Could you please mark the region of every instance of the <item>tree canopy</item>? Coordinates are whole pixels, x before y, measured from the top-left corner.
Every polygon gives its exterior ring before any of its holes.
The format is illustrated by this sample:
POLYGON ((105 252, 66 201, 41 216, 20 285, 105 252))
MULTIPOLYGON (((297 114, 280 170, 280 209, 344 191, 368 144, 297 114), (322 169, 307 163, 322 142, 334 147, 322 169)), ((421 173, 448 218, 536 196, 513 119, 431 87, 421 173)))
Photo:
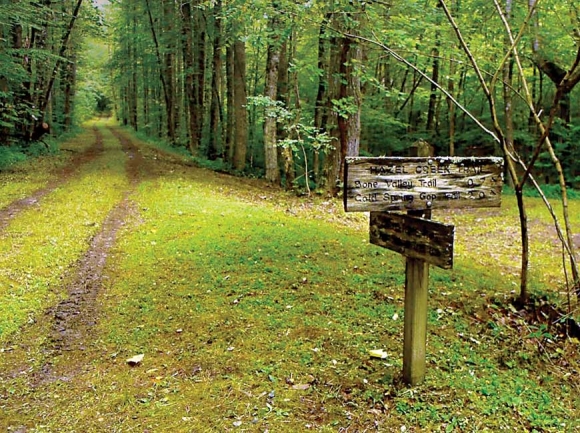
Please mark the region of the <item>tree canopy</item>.
MULTIPOLYGON (((347 154, 404 155, 412 142, 422 138, 433 144, 438 155, 501 154, 501 149, 493 134, 493 121, 484 89, 444 10, 448 10, 497 101, 498 117, 511 144, 525 157, 532 152, 539 133, 522 88, 529 84, 535 110, 547 117, 562 79, 557 115, 551 133, 571 184, 577 184, 578 90, 579 7, 573 2, 532 1, 524 3, 469 1, 359 1, 303 2, 254 0, 186 1, 116 0, 102 9, 89 1, 1 2, 0 122, 4 129, 3 143, 34 138, 41 120, 58 133, 93 114, 114 112, 122 123, 188 149, 197 156, 242 171, 259 173, 290 188, 321 187, 332 190, 341 176, 340 159, 347 154), (523 63, 523 76, 517 76, 504 21, 517 37, 516 46, 523 63)), ((542 181, 552 183, 557 178, 548 154, 543 151, 538 162, 542 181)))

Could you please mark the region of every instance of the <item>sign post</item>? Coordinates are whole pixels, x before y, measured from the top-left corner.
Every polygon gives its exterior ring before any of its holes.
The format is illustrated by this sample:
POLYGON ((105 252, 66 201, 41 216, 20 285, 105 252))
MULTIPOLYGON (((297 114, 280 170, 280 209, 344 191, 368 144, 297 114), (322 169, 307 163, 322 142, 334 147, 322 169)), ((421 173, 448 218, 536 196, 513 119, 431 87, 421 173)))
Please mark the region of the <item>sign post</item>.
POLYGON ((454 226, 431 221, 431 210, 440 208, 495 207, 501 206, 501 192, 503 185, 503 159, 494 157, 481 158, 463 157, 431 157, 425 154, 414 157, 366 158, 346 158, 345 165, 344 201, 345 211, 370 211, 370 243, 402 253, 406 258, 403 370, 403 381, 414 386, 424 381, 426 367, 426 346, 429 263, 450 270, 453 265, 454 226), (393 212, 407 210, 407 215, 393 212))

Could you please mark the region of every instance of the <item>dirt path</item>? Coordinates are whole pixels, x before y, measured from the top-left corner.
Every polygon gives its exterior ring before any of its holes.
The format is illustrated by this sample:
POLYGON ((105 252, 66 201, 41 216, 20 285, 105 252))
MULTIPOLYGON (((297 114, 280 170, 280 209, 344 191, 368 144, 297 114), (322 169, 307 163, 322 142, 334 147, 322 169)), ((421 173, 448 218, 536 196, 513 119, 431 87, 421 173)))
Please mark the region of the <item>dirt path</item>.
MULTIPOLYGON (((18 377, 25 377, 31 391, 57 380, 68 382, 76 375, 84 371, 89 360, 86 353, 94 344, 91 331, 98 321, 97 298, 102 287, 104 269, 111 249, 115 243, 118 231, 125 225, 129 216, 137 212, 130 197, 141 180, 152 168, 132 140, 117 128, 110 128, 111 132, 119 141, 126 156, 126 172, 129 182, 129 188, 123 192, 123 198, 110 212, 101 225, 101 229, 91 240, 87 250, 74 267, 63 278, 64 293, 68 294, 67 298, 45 312, 38 321, 27 326, 19 336, 19 341, 12 344, 13 350, 3 353, 4 360, 3 364, 12 368, 0 372, 0 382, 12 380, 18 377), (30 364, 30 357, 34 357, 34 362, 30 364)), ((100 131, 95 128, 95 143, 90 149, 74 158, 70 163, 49 186, 38 191, 31 196, 14 203, 3 211, 0 223, 5 225, 26 207, 36 204, 40 205, 39 200, 56 188, 73 178, 79 166, 97 157, 103 150, 103 137, 100 131)), ((27 428, 16 426, 12 431, 25 432, 27 428)))
POLYGON ((95 325, 97 318, 97 313, 95 305, 97 296, 102 284, 102 274, 110 250, 114 244, 118 230, 124 225, 128 215, 136 211, 129 197, 138 183, 140 176, 140 172, 144 165, 144 159, 133 142, 116 129, 110 129, 119 141, 127 157, 126 167, 131 189, 124 192, 124 196, 121 202, 113 208, 103 223, 100 231, 94 236, 86 253, 80 260, 66 286, 69 297, 58 304, 50 313, 54 317, 52 346, 52 353, 64 350, 84 350, 87 341, 90 337, 90 328, 95 325))
POLYGON ((6 228, 12 219, 24 210, 34 205, 39 204, 40 200, 55 189, 64 184, 79 171, 80 167, 92 161, 100 155, 104 150, 102 133, 94 126, 92 130, 95 136, 93 144, 85 151, 74 156, 67 165, 55 173, 55 178, 49 182, 47 186, 38 190, 31 195, 15 201, 4 208, 0 210, 0 231, 6 228))

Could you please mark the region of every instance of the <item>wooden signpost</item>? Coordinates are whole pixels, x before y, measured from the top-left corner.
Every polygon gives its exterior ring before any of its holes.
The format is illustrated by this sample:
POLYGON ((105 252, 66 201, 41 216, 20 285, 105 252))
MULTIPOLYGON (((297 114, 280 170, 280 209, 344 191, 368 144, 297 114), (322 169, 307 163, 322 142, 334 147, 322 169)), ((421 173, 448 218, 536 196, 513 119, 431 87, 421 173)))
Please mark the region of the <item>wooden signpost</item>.
POLYGON ((405 309, 404 326, 403 378, 408 384, 415 385, 424 381, 425 365, 429 263, 447 270, 453 267, 454 226, 431 221, 431 210, 439 208, 496 207, 501 206, 501 192, 503 185, 503 159, 494 157, 481 158, 463 157, 421 157, 345 158, 344 206, 346 211, 370 211, 370 243, 398 252, 406 257, 405 309), (395 211, 408 210, 406 215, 395 211))

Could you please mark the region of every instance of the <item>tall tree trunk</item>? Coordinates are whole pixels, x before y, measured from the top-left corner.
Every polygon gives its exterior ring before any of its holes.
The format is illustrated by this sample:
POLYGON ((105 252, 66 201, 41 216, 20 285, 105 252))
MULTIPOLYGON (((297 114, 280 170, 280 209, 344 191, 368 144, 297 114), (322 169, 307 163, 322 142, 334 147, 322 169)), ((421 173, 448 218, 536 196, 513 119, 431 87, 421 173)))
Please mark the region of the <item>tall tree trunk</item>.
POLYGON ((345 119, 346 123, 346 128, 342 131, 346 134, 341 139, 341 168, 340 166, 341 181, 343 181, 344 172, 342 164, 347 156, 358 156, 360 145, 361 121, 362 95, 360 74, 355 70, 356 66, 361 64, 363 58, 361 45, 352 39, 348 39, 343 43, 346 48, 346 62, 341 66, 344 71, 344 79, 347 83, 341 85, 345 87, 345 97, 354 104, 354 108, 345 119))
POLYGON ((195 0, 195 8, 193 12, 194 20, 194 24, 196 29, 194 43, 194 58, 196 58, 195 76, 196 78, 194 82, 196 99, 195 98, 196 111, 198 118, 197 140, 201 144, 204 123, 205 103, 205 87, 206 65, 206 20, 204 11, 200 6, 200 0, 195 0))
POLYGON ((234 107, 235 103, 234 98, 234 93, 235 79, 234 74, 235 52, 234 43, 231 42, 226 44, 225 68, 226 72, 226 122, 225 129, 224 152, 224 159, 230 164, 232 164, 235 144, 235 124, 234 107))
MULTIPOLYGON (((505 134, 506 144, 509 149, 514 149, 514 136, 513 107, 513 98, 512 94, 513 82, 513 67, 514 65, 513 52, 511 52, 508 61, 504 64, 503 71, 503 84, 502 88, 503 92, 505 125, 505 134)), ((505 7, 505 15, 508 22, 511 22, 512 10, 512 0, 506 0, 505 7)), ((504 39, 504 48, 509 51, 511 44, 508 35, 504 39)), ((508 181, 513 188, 515 180, 508 176, 508 181)))
MULTIPOLYGON (((338 101, 338 106, 334 107, 331 119, 335 119, 337 127, 336 134, 332 134, 337 140, 332 147, 325 164, 325 173, 326 177, 325 188, 330 194, 334 195, 338 193, 339 185, 344 182, 344 171, 343 166, 346 156, 359 156, 361 125, 360 121, 362 98, 360 74, 355 68, 361 64, 363 58, 361 45, 354 39, 345 35, 337 38, 332 38, 330 68, 331 77, 329 93, 331 101, 338 101)), ((357 28, 349 28, 351 17, 349 13, 345 24, 337 20, 338 25, 347 26, 345 33, 357 33, 357 28)))
POLYGON ((177 136, 177 121, 178 121, 176 101, 176 89, 175 82, 176 78, 175 69, 175 47, 173 46, 174 36, 174 29, 173 25, 175 17, 173 8, 175 4, 173 0, 163 0, 164 42, 165 49, 164 60, 164 71, 167 93, 167 104, 166 108, 167 116, 167 131, 168 137, 171 143, 175 143, 177 136))
MULTIPOLYGON (((34 55, 27 56, 26 67, 30 80, 24 85, 27 90, 26 100, 30 107, 40 107, 42 103, 42 98, 46 88, 50 80, 50 61, 34 55)), ((40 26, 32 26, 26 45, 33 50, 54 52, 54 49, 46 48, 49 43, 50 22, 54 19, 51 0, 44 0, 33 5, 37 8, 36 13, 42 17, 40 26)), ((31 139, 37 124, 35 121, 29 125, 27 138, 31 139)), ((68 4, 63 2, 59 11, 64 17, 69 13, 68 4)), ((54 70, 55 78, 64 76, 65 72, 57 65, 54 70)), ((52 117, 42 114, 42 123, 46 120, 50 123, 52 117)), ((68 42, 62 52, 63 58, 68 48, 68 42)), ((51 87, 51 93, 54 86, 54 81, 51 87)), ((46 111, 46 109, 39 111, 46 111)))
POLYGON ((332 35, 329 42, 330 48, 330 55, 328 71, 329 82, 328 89, 328 102, 327 111, 328 119, 327 126, 331 142, 323 163, 323 177, 321 185, 329 195, 335 196, 338 192, 338 183, 340 179, 340 168, 341 148, 340 133, 338 125, 339 117, 337 110, 332 105, 332 101, 340 100, 340 86, 341 78, 340 73, 341 53, 342 51, 339 43, 342 39, 332 35))
MULTIPOLYGON (((314 115, 314 126, 320 131, 326 130, 328 119, 328 103, 327 99, 328 79, 328 66, 327 39, 327 29, 331 14, 327 13, 320 26, 318 40, 318 74, 319 74, 317 95, 316 99, 314 115)), ((320 181, 320 154, 319 150, 314 150, 313 161, 313 174, 314 182, 317 183, 320 181)))
MULTIPOLYGON (((145 0, 146 4, 147 14, 149 19, 150 29, 152 33, 159 70, 159 77, 162 87, 165 105, 166 117, 168 117, 171 109, 172 101, 170 94, 169 86, 163 70, 164 63, 161 56, 160 43, 158 39, 150 3, 150 0, 145 0)), ((163 123, 161 111, 158 110, 158 120, 161 124, 163 123)), ((166 120, 168 127, 171 120, 167 119, 166 118, 166 120)), ((158 128, 159 132, 161 132, 163 128, 158 128)))
MULTIPOLYGON (((138 97, 137 90, 138 86, 137 84, 138 76, 137 63, 138 65, 137 56, 137 51, 136 42, 129 44, 128 53, 128 57, 131 67, 131 72, 127 91, 128 91, 129 122, 132 128, 136 131, 138 131, 138 97)), ((134 35, 137 33, 137 8, 133 3, 132 7, 131 26, 134 35)))
POLYGON ((222 60, 221 9, 221 0, 216 0, 213 13, 213 29, 214 33, 213 38, 212 76, 211 83, 210 125, 209 140, 207 156, 211 160, 217 159, 220 154, 221 141, 220 126, 220 113, 221 101, 220 92, 222 60))
POLYGON ((199 104, 197 100, 196 77, 194 58, 194 38, 192 26, 192 18, 191 1, 187 1, 182 4, 181 12, 182 26, 182 33, 184 44, 183 52, 185 73, 185 92, 187 108, 187 126, 189 137, 189 150, 194 156, 200 147, 199 118, 203 116, 199 111, 199 104))
POLYGON ((143 120, 144 130, 147 135, 151 134, 152 128, 151 130, 150 107, 150 88, 148 84, 148 69, 143 66, 142 67, 143 80, 142 91, 143 120))
POLYGON ((248 139, 248 121, 247 104, 246 81, 246 56, 245 43, 237 39, 234 43, 234 113, 235 123, 233 164, 235 169, 240 171, 245 168, 248 139))
POLYGON ((69 58, 70 62, 65 66, 64 81, 64 105, 63 109, 64 123, 64 130, 69 131, 72 125, 73 103, 75 94, 76 80, 76 56, 72 54, 69 58))
MULTIPOLYGON (((270 99, 273 104, 277 99, 278 73, 280 58, 280 38, 278 33, 279 21, 276 15, 278 11, 275 11, 269 21, 270 39, 268 44, 265 89, 265 96, 270 99)), ((265 178, 270 182, 276 184, 280 184, 280 174, 278 166, 277 147, 277 132, 276 117, 267 114, 264 123, 264 144, 265 166, 265 178)))
MULTIPOLYGON (((523 195, 523 185, 519 184, 518 180, 508 176, 508 183, 515 188, 520 220, 521 256, 520 287, 519 301, 523 304, 527 303, 528 299, 529 250, 528 218, 523 195)), ((502 91, 504 103, 505 131, 504 136, 505 143, 504 146, 511 152, 515 152, 514 143, 513 102, 512 92, 513 84, 513 70, 514 62, 513 51, 510 51, 509 59, 504 63, 502 80, 503 82, 502 91)), ((512 0, 506 0, 504 13, 506 21, 510 24, 512 16, 512 0)), ((509 36, 504 37, 504 47, 507 51, 511 49, 511 42, 509 36)))
POLYGON ((429 99, 429 103, 427 121, 426 128, 427 132, 431 134, 432 138, 436 135, 435 120, 435 114, 437 102, 437 97, 438 87, 436 83, 439 83, 439 71, 440 65, 439 54, 440 56, 439 49, 440 42, 439 37, 439 30, 436 33, 436 44, 432 51, 433 60, 432 63, 432 75, 431 77, 433 81, 431 84, 431 91, 429 99))
MULTIPOLYGON (((446 99, 448 111, 448 136, 449 140, 448 151, 449 156, 455 156, 455 144, 456 122, 456 107, 455 103, 448 96, 446 99)), ((449 66, 448 91, 450 95, 453 95, 455 91, 455 77, 456 69, 455 60, 451 59, 449 62, 449 66)))
MULTIPOLYGON (((281 44, 280 51, 280 58, 278 72, 277 94, 277 98, 287 110, 289 103, 289 57, 288 52, 289 48, 288 41, 286 40, 281 44)), ((279 153, 279 157, 283 162, 285 181, 285 189, 291 189, 294 185, 295 175, 292 149, 288 146, 278 147, 279 153)), ((287 138, 287 133, 284 129, 282 123, 278 123, 277 134, 277 141, 281 141, 287 138)))
MULTIPOLYGON (((17 52, 22 49, 23 45, 23 28, 21 24, 15 20, 12 23, 11 30, 12 48, 17 52)), ((15 120, 15 127, 16 135, 25 136, 26 132, 26 123, 23 119, 15 120)), ((24 98, 24 94, 22 89, 17 89, 14 93, 13 101, 15 105, 19 105, 23 102, 24 98)), ((19 60, 21 61, 20 55, 19 60)))

